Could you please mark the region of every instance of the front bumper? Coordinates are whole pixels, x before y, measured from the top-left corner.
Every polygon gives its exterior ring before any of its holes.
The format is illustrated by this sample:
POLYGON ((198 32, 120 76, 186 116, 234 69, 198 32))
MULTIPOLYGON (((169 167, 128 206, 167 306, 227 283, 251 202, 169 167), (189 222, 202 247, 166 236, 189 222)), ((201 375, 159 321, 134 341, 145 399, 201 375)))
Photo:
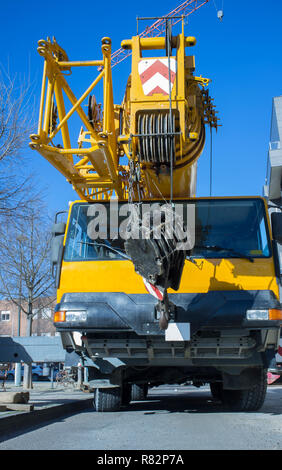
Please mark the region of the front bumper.
MULTIPOLYGON (((61 301, 56 307, 55 311, 86 311, 86 321, 78 321, 58 322, 54 324, 58 331, 81 331, 85 333, 116 333, 120 332, 133 333, 139 336, 165 336, 164 331, 160 330, 156 310, 157 300, 149 294, 136 294, 114 293, 70 293, 64 294, 61 301)), ((169 294, 169 300, 175 305, 174 322, 190 324, 191 337, 198 332, 208 330, 245 329, 280 328, 280 321, 258 320, 247 320, 246 315, 247 310, 280 308, 280 304, 272 291, 213 291, 205 293, 183 293, 169 294)))

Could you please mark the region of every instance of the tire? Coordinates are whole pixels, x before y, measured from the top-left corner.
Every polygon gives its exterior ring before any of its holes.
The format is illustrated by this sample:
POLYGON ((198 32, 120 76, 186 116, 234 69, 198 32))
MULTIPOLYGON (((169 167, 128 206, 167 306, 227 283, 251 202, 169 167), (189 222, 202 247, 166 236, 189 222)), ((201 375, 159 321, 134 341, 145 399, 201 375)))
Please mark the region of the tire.
POLYGON ((131 396, 131 400, 134 401, 141 401, 146 399, 148 391, 148 385, 146 384, 141 384, 143 385, 138 384, 134 384, 132 385, 131 396))
POLYGON ((212 396, 215 400, 219 400, 222 401, 223 397, 223 390, 222 383, 218 382, 212 382, 214 383, 210 383, 210 389, 212 396))
POLYGON ((121 387, 116 387, 114 388, 100 388, 96 389, 94 396, 94 407, 95 411, 100 412, 107 412, 116 411, 120 409, 121 403, 121 387))
POLYGON ((261 371, 259 383, 250 388, 246 390, 223 390, 223 403, 228 406, 231 411, 247 411, 247 412, 259 410, 263 405, 265 399, 267 387, 267 377, 266 370, 262 369, 261 371))
POLYGON ((131 399, 132 393, 132 388, 131 384, 125 383, 124 382, 122 389, 122 395, 121 404, 124 405, 128 405, 130 402, 132 398, 131 399))

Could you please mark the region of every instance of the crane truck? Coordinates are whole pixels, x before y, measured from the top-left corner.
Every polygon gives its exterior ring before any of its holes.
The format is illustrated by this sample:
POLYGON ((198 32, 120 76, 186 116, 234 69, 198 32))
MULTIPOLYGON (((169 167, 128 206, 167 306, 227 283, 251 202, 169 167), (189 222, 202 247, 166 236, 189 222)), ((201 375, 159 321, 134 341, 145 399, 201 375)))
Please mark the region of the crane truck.
POLYGON ((282 222, 280 213, 272 214, 272 227, 264 197, 196 197, 196 179, 197 161, 204 148, 206 126, 217 129, 219 123, 208 89, 209 79, 195 74, 195 57, 186 53, 197 42, 194 37, 184 35, 184 22, 180 34, 173 36, 168 20, 162 37, 142 37, 138 35, 122 42, 122 48, 131 53, 131 72, 128 78, 122 103, 114 105, 111 60, 111 38, 102 38, 102 59, 87 61, 72 61, 54 38, 39 41, 38 52, 44 59, 44 67, 38 133, 31 135, 30 146, 44 157, 66 178, 78 195, 78 199, 70 204, 66 223, 56 219, 53 229, 52 255, 57 291, 57 302, 53 321, 67 351, 76 351, 81 357, 90 361, 89 382, 94 391, 94 403, 96 411, 114 411, 134 399, 145 397, 149 386, 192 383, 197 387, 208 383, 214 397, 233 410, 253 411, 263 406, 267 385, 266 374, 268 366, 278 349, 282 312, 279 300, 280 269, 277 245, 282 241, 282 222), (66 79, 77 67, 98 68, 97 76, 80 98, 76 97, 66 79), (82 123, 76 147, 71 145, 69 121, 75 112, 82 123), (101 83, 102 105, 92 92, 101 83), (87 99, 87 113, 83 105, 87 99))

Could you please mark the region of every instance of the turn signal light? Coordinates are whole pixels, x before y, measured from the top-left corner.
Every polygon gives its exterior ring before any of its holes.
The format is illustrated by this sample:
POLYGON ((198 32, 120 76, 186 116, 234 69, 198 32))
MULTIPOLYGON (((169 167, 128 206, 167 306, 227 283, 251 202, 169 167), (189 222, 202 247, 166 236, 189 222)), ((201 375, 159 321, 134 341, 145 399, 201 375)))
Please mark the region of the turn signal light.
POLYGON ((272 320, 282 320, 282 310, 280 309, 270 309, 269 312, 269 319, 272 320))
POLYGON ((64 311, 57 311, 56 313, 55 311, 54 318, 54 322, 65 322, 66 320, 66 312, 64 311))

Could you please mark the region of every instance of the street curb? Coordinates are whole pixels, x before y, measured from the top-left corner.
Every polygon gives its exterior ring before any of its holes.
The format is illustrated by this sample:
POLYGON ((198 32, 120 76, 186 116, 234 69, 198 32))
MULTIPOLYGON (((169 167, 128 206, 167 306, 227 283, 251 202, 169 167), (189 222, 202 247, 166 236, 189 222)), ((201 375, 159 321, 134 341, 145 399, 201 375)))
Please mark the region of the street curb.
POLYGON ((54 419, 73 412, 81 411, 85 409, 93 407, 93 398, 83 399, 74 401, 67 403, 56 405, 33 411, 27 413, 23 412, 0 418, 0 443, 7 438, 7 434, 9 434, 17 432, 54 419))

